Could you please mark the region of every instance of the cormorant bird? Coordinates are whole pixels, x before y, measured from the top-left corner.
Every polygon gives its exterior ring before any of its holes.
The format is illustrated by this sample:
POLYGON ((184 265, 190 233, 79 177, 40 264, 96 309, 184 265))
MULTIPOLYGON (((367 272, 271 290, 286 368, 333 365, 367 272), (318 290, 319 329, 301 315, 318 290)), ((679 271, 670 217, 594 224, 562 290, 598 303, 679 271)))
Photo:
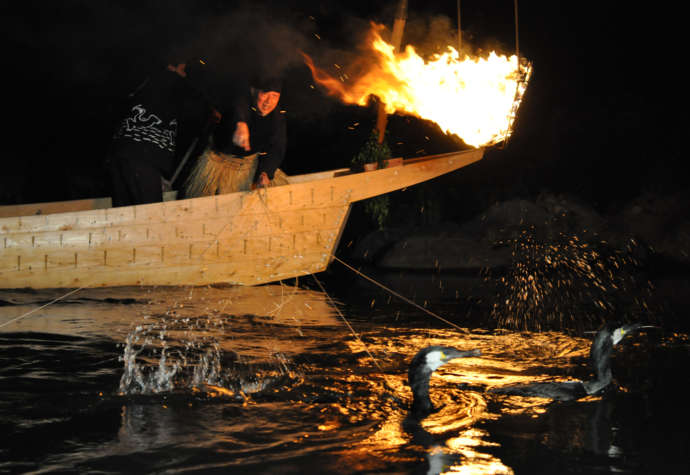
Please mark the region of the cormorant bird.
POLYGON ((462 351, 451 347, 439 346, 429 346, 419 351, 411 361, 408 371, 408 379, 413 395, 413 401, 411 409, 412 416, 418 419, 423 418, 436 411, 429 397, 429 381, 432 374, 435 370, 447 362, 454 359, 466 357, 481 356, 480 350, 474 350, 462 351))
POLYGON ((602 392, 612 381, 612 374, 610 366, 610 359, 614 346, 626 336, 642 328, 656 328, 652 326, 646 326, 639 324, 622 325, 614 323, 608 323, 597 333, 592 343, 590 351, 590 358, 596 378, 588 381, 546 382, 534 383, 493 388, 488 392, 503 394, 531 397, 539 397, 562 401, 571 401, 602 392))
POLYGON ((427 474, 435 474, 443 472, 448 467, 462 462, 462 454, 448 449, 445 443, 446 437, 442 434, 431 434, 422 427, 422 420, 427 416, 436 411, 429 397, 429 381, 432 374, 435 370, 447 362, 456 358, 481 356, 480 350, 462 351, 451 347, 439 346, 429 346, 419 351, 411 361, 408 371, 408 379, 413 395, 413 401, 411 409, 402 424, 403 429, 412 436, 411 444, 426 447, 427 474))

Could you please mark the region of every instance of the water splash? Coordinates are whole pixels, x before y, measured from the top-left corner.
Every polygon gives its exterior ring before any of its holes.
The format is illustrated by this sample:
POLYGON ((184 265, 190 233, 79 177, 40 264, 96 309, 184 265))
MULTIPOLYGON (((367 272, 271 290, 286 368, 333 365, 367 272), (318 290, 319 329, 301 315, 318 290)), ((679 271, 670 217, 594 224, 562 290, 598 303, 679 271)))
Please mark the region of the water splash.
POLYGON ((127 335, 121 360, 124 366, 119 388, 120 394, 154 394, 177 391, 205 389, 211 392, 240 397, 261 391, 286 379, 295 377, 290 361, 284 354, 274 353, 269 362, 253 363, 251 358, 241 356, 229 346, 233 339, 219 340, 227 335, 222 318, 177 318, 173 315, 149 315, 144 317, 146 323, 137 326, 127 335))
POLYGON ((517 237, 498 244, 512 247, 512 263, 502 276, 488 271, 485 280, 495 287, 496 296, 490 317, 501 327, 528 330, 534 330, 595 327, 612 317, 637 320, 650 315, 646 298, 651 292, 652 286, 649 281, 637 279, 638 270, 634 250, 635 242, 631 241, 625 250, 615 249, 604 241, 592 242, 581 241, 577 235, 563 233, 550 239, 537 239, 534 227, 521 230, 517 237))

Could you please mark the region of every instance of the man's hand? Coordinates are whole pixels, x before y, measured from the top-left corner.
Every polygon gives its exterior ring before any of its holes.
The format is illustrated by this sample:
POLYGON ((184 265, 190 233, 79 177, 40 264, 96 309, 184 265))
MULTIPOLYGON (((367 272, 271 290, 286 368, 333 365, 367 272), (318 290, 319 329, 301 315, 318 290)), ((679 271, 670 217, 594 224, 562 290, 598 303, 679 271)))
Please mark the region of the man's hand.
POLYGON ((242 148, 246 151, 250 151, 250 136, 248 126, 245 122, 237 122, 235 130, 233 136, 233 143, 238 146, 242 148))
POLYGON ((255 182, 251 184, 251 190, 254 190, 260 187, 266 187, 270 184, 270 180, 265 172, 261 172, 261 173, 255 182))
POLYGON ((266 173, 267 172, 261 172, 257 180, 257 185, 260 186, 268 186, 270 182, 270 181, 266 173))

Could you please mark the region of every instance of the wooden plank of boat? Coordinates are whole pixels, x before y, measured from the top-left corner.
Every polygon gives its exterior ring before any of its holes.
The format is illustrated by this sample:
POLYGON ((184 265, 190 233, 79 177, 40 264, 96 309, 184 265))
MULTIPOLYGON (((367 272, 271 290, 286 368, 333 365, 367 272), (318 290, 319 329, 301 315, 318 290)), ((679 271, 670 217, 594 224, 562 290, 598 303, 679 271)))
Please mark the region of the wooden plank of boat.
POLYGON ((0 217, 6 217, 50 214, 88 210, 95 209, 103 209, 112 207, 112 200, 109 196, 105 198, 99 198, 76 200, 53 202, 31 204, 9 205, 0 206, 0 217))
POLYGON ((142 205, 58 213, 0 218, 0 288, 42 288, 141 285, 201 285, 221 282, 244 285, 255 285, 324 271, 331 261, 349 214, 351 203, 423 182, 482 159, 483 149, 406 160, 400 166, 356 174, 344 169, 291 177, 289 185, 253 191, 142 205))

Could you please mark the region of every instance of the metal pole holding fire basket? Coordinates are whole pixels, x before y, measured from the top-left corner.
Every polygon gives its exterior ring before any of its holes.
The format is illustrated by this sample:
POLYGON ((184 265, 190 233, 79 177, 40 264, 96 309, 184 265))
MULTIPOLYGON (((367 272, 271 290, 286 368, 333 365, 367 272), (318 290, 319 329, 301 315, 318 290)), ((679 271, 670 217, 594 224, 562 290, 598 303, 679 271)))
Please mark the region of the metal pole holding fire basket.
POLYGON ((462 40, 461 19, 461 0, 457 0, 457 30, 458 42, 458 46, 457 50, 459 55, 462 48, 462 40))
MULTIPOLYGON (((396 52, 399 52, 401 46, 402 38, 407 16, 407 0, 400 0, 394 22, 391 44, 394 46, 396 52)), ((383 102, 379 102, 377 119, 378 141, 380 144, 384 140, 387 123, 387 115, 385 109, 385 105, 383 102)))

